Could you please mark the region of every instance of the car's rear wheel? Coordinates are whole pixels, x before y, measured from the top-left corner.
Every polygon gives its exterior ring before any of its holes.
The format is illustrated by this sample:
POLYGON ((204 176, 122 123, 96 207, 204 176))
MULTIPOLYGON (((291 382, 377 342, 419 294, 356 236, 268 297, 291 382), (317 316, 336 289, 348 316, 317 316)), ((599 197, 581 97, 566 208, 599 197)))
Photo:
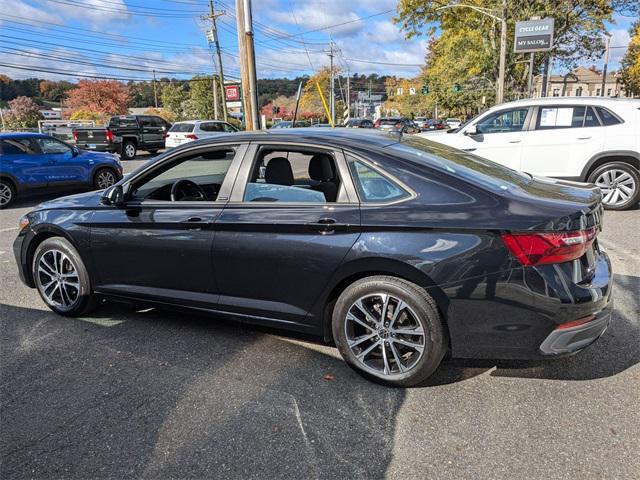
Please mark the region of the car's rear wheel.
POLYGON ((117 182, 117 177, 115 173, 111 169, 107 168, 102 168, 97 171, 94 176, 94 188, 98 190, 103 190, 112 186, 117 182))
POLYGON ((0 208, 3 208, 9 205, 15 200, 16 196, 16 190, 14 185, 9 181, 4 179, 0 179, 0 208))
POLYGON ((95 296, 92 292, 89 276, 85 266, 77 251, 69 241, 60 237, 53 237, 45 240, 37 247, 33 259, 32 272, 36 287, 41 297, 50 309, 59 314, 66 316, 76 316, 89 312, 96 304, 95 296))
POLYGON ((122 144, 121 157, 126 160, 131 160, 135 158, 137 152, 137 148, 135 142, 131 140, 125 140, 122 144))
POLYGON ((425 290, 410 282, 393 277, 383 276, 374 276, 362 279, 347 287, 338 299, 334 308, 332 320, 333 337, 342 356, 348 364, 366 377, 382 384, 406 387, 418 385, 426 380, 438 367, 447 349, 446 335, 434 300, 425 290))
POLYGON ((640 200, 640 171, 631 165, 623 162, 613 162, 602 165, 589 175, 588 181, 599 187, 602 191, 604 208, 611 210, 624 210, 635 206, 640 200))

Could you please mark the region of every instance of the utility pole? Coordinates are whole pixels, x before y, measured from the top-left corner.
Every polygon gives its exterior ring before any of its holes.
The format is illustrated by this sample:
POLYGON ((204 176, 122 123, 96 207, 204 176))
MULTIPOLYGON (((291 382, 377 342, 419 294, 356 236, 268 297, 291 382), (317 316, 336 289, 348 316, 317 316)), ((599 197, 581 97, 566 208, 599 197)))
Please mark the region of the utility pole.
POLYGON ((605 97, 605 88, 607 71, 608 67, 609 55, 611 36, 607 35, 605 51, 603 71, 602 75, 601 94, 600 96, 605 97))
POLYGON ((347 119, 351 118, 350 117, 351 112, 350 105, 350 72, 348 69, 347 73, 346 92, 346 107, 347 119))
POLYGON ((214 102, 214 119, 219 120, 219 100, 217 84, 217 79, 215 75, 213 75, 212 78, 212 87, 214 102))
MULTIPOLYGON (((236 0, 235 4, 236 8, 236 24, 238 37, 239 57, 241 75, 243 110, 243 117, 246 130, 255 130, 252 102, 252 98, 250 80, 250 71, 247 47, 247 36, 245 32, 245 4, 250 3, 245 0, 236 0)), ((255 62, 251 68, 255 71, 255 62)), ((252 60, 254 60, 253 51, 251 53, 252 60)))
POLYGON ((500 104, 504 102, 505 90, 506 62, 507 25, 506 19, 507 11, 507 0, 502 0, 501 30, 499 69, 499 74, 497 86, 496 104, 500 104))
POLYGON ((334 60, 334 44, 332 40, 330 43, 330 50, 328 54, 330 61, 330 82, 329 103, 329 107, 331 119, 331 123, 335 124, 335 97, 334 86, 335 79, 333 58, 334 60))
POLYGON ((156 79, 155 68, 153 71, 153 81, 154 97, 155 107, 157 110, 158 106, 158 102, 156 84, 156 79))
POLYGON ((217 67, 221 93, 222 105, 222 112, 223 120, 227 121, 227 111, 224 86, 224 75, 220 47, 218 39, 217 26, 216 21, 217 17, 224 15, 224 12, 215 13, 214 9, 213 0, 209 0, 209 16, 204 17, 212 22, 212 28, 207 33, 207 38, 210 44, 213 43, 216 51, 217 67))
POLYGON ((254 42, 252 22, 252 11, 251 0, 244 0, 244 27, 246 40, 245 45, 247 52, 247 66, 249 81, 249 92, 251 100, 250 107, 254 129, 260 129, 260 121, 258 107, 257 76, 256 72, 255 57, 254 42))
POLYGON ((527 92, 529 97, 533 96, 532 95, 533 81, 534 55, 534 52, 531 52, 530 55, 529 63, 528 80, 528 85, 527 92))

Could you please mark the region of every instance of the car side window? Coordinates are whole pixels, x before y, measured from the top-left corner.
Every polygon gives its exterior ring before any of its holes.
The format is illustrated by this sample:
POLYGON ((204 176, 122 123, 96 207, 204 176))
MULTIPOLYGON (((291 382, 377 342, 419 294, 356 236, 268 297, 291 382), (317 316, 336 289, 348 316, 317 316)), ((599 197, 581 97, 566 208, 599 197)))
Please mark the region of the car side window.
POLYGON ((518 132, 523 130, 528 111, 528 108, 516 108, 518 109, 503 110, 489 115, 476 124, 476 128, 478 133, 486 134, 512 132, 518 132))
POLYGON ((331 152, 305 149, 263 147, 258 153, 252 167, 252 172, 245 189, 243 198, 245 202, 278 202, 301 203, 330 203, 337 202, 342 186, 337 169, 334 156, 331 152))
POLYGON ((135 201, 153 200, 158 201, 171 201, 171 192, 175 183, 181 180, 189 180, 194 186, 185 185, 185 190, 190 190, 198 189, 204 192, 204 196, 184 195, 174 201, 215 201, 237 150, 237 146, 226 146, 204 152, 188 155, 164 164, 133 185, 128 199, 135 201))
POLYGON ((44 154, 60 154, 67 153, 71 151, 71 147, 53 138, 38 138, 37 141, 41 149, 44 154))
POLYGON ((223 126, 225 132, 236 132, 238 131, 237 128, 236 128, 230 124, 226 123, 224 123, 223 126))
POLYGON ((222 126, 220 123, 214 122, 204 122, 206 123, 201 123, 199 127, 200 130, 206 132, 222 132, 223 130, 222 126))
POLYGON ((408 192, 381 173, 364 163, 352 157, 348 156, 349 166, 361 203, 385 203, 397 201, 410 196, 408 192))
POLYGON ((614 125, 622 123, 622 121, 615 115, 605 108, 597 106, 595 107, 603 125, 607 126, 614 125))
POLYGON ((27 138, 9 138, 1 140, 1 145, 0 152, 4 155, 22 155, 37 154, 38 152, 36 145, 34 145, 31 139, 27 138))
POLYGON ((142 127, 147 127, 154 126, 150 117, 139 117, 139 122, 142 127))
POLYGON ((536 130, 543 130, 567 128, 579 128, 591 126, 598 126, 599 123, 591 107, 581 106, 543 106, 539 107, 536 123, 536 130))

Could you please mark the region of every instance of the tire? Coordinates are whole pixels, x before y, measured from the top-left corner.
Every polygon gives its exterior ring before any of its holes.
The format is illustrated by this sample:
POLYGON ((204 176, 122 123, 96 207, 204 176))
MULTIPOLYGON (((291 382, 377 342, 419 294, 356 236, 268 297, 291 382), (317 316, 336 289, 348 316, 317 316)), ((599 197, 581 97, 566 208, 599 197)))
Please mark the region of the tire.
POLYGON ((623 162, 611 162, 600 166, 589 175, 588 182, 593 183, 602 189, 604 208, 610 210, 624 210, 635 207, 640 200, 640 171, 633 166, 623 162))
POLYGON ((37 289, 42 299, 49 308, 60 315, 73 317, 85 314, 92 310, 97 303, 95 295, 92 293, 89 275, 83 262, 77 251, 70 242, 61 237, 52 237, 43 241, 35 250, 32 265, 32 274, 37 289))
POLYGON ((11 181, 4 179, 0 179, 0 208, 4 208, 10 205, 15 201, 16 197, 16 189, 14 185, 11 181))
POLYGON ((96 190, 103 190, 110 187, 115 184, 118 180, 116 173, 112 169, 108 168, 100 168, 95 172, 94 177, 93 185, 96 190))
POLYGON ((337 347, 344 360, 359 373, 369 379, 381 384, 399 387, 408 387, 420 385, 436 370, 447 350, 448 343, 439 313, 434 300, 424 289, 410 282, 391 276, 373 276, 356 281, 344 290, 336 302, 332 317, 332 332, 337 347), (379 323, 383 318, 378 307, 384 306, 385 298, 387 305, 387 327, 383 322, 379 323), (357 306, 358 302, 367 310, 367 315, 357 306), (408 347, 406 342, 417 347, 408 347))
POLYGON ((136 143, 132 140, 124 140, 122 144, 121 151, 121 157, 126 160, 131 160, 135 158, 137 151, 136 143))

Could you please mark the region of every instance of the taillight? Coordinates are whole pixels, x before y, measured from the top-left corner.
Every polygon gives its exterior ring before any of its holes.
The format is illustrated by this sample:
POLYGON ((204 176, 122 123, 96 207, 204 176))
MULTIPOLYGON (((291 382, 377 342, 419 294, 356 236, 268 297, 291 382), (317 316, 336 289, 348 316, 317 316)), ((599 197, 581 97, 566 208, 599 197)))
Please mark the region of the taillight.
POLYGON ((110 130, 106 130, 106 135, 105 133, 106 139, 107 141, 112 142, 113 142, 113 132, 110 130))
POLYGON ((197 140, 199 138, 194 134, 186 134, 185 137, 186 138, 193 140, 197 140))
POLYGON ((77 143, 78 137, 78 135, 76 131, 73 131, 72 134, 74 141, 75 142, 77 143))
POLYGON ((501 235, 504 243, 514 256, 525 266, 559 263, 570 261, 580 258, 591 246, 597 234, 597 229, 593 227, 586 230, 560 233, 511 233, 501 235))

